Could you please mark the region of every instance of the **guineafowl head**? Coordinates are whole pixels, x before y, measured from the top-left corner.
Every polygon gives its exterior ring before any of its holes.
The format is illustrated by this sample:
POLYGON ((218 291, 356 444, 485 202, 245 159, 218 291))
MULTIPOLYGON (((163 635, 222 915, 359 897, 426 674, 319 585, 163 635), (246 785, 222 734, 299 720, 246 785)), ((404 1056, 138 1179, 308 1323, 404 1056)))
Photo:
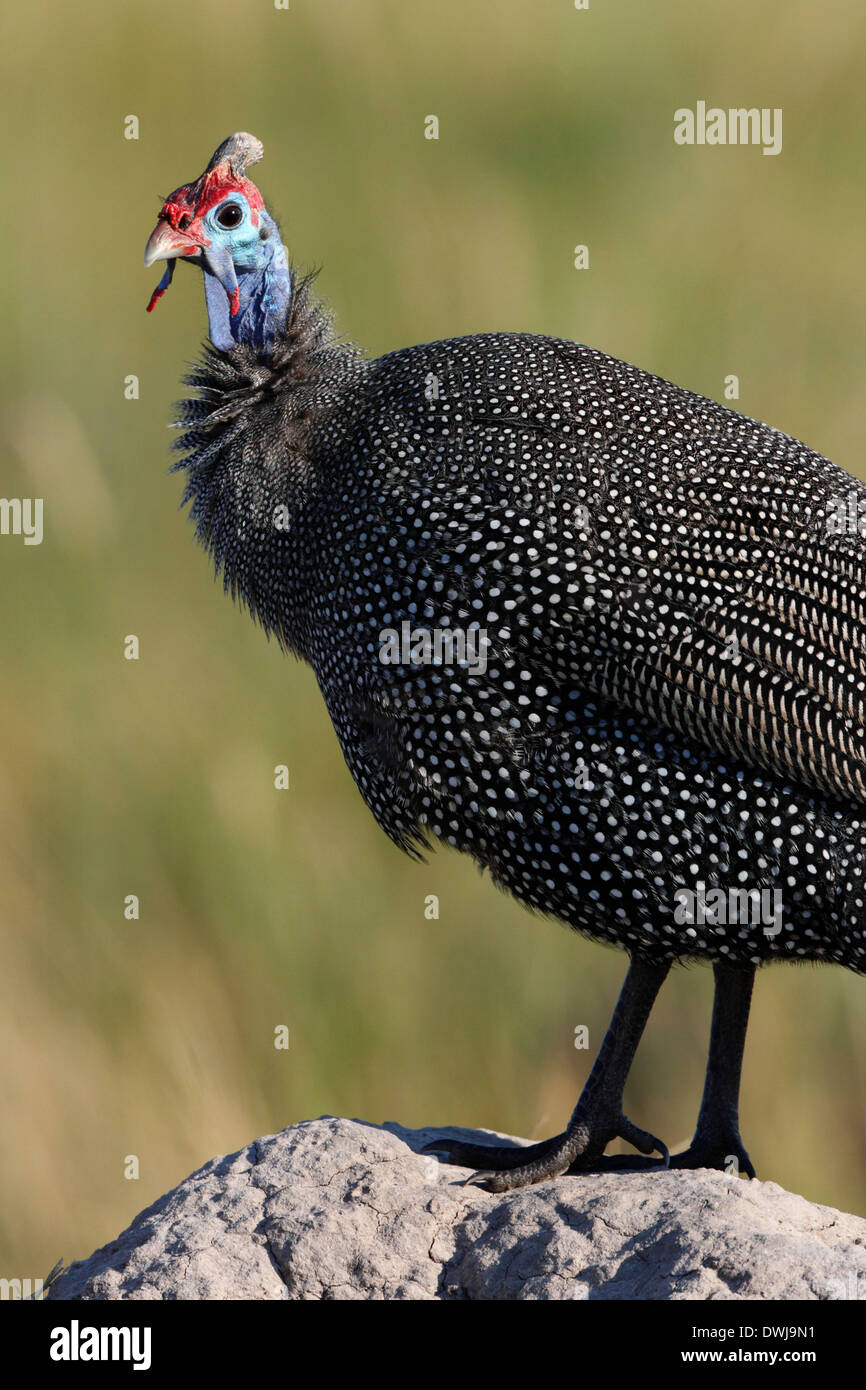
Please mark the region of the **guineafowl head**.
POLYGON ((218 147, 200 178, 176 189, 164 203, 145 250, 145 267, 164 260, 167 267, 147 307, 152 310, 170 284, 177 258, 189 261, 203 270, 210 336, 214 346, 225 351, 242 342, 266 351, 284 325, 291 296, 291 280, 287 255, 276 223, 268 212, 258 188, 245 175, 246 167, 262 158, 263 146, 252 134, 234 133, 218 147))

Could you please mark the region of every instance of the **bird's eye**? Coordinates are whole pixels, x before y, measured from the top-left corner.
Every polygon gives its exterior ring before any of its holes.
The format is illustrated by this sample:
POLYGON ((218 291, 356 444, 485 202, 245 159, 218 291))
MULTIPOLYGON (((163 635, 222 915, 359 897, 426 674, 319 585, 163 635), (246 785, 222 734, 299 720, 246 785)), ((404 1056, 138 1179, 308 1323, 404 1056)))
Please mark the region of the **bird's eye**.
POLYGON ((216 215, 216 220, 220 227, 227 229, 234 229, 239 225, 243 217, 243 213, 241 207, 235 203, 227 203, 219 209, 216 215))

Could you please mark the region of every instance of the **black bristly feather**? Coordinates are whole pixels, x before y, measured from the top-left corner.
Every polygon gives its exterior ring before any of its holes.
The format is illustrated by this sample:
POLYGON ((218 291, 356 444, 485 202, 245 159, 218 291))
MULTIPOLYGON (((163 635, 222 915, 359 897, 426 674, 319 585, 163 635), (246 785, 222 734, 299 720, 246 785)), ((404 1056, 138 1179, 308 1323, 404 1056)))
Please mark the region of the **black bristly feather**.
POLYGON ((411 347, 371 361, 336 339, 306 280, 296 283, 284 337, 268 355, 240 346, 226 353, 209 350, 188 379, 195 395, 181 407, 181 449, 192 518, 226 585, 285 647, 311 662, 351 771, 372 813, 395 842, 413 853, 430 835, 469 853, 520 900, 592 936, 659 960, 698 957, 749 963, 775 958, 826 960, 866 969, 863 806, 866 795, 866 569, 862 537, 829 531, 827 510, 851 494, 866 512, 866 487, 791 437, 586 347, 524 334, 492 334, 411 347), (684 926, 674 919, 674 893, 697 882, 782 890, 785 917, 777 936, 749 923, 684 926), (405 622, 429 629, 481 625, 490 642, 484 673, 457 666, 387 666, 379 661, 380 634, 405 622))

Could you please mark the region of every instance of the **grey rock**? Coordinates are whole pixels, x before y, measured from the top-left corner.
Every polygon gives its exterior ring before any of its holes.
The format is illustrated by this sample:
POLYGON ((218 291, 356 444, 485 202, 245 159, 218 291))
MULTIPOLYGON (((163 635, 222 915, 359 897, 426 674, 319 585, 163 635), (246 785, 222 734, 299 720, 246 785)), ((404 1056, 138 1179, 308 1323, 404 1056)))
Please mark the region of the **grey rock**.
POLYGON ((309 1299, 526 1300, 593 1299, 830 1299, 866 1297, 866 1220, 809 1202, 771 1182, 748 1181, 711 1170, 620 1172, 564 1177, 502 1195, 462 1184, 468 1173, 419 1152, 426 1143, 444 1135, 489 1143, 506 1137, 454 1128, 413 1130, 327 1117, 262 1138, 232 1156, 215 1158, 139 1215, 117 1239, 66 1270, 47 1292, 50 1299, 309 1299))

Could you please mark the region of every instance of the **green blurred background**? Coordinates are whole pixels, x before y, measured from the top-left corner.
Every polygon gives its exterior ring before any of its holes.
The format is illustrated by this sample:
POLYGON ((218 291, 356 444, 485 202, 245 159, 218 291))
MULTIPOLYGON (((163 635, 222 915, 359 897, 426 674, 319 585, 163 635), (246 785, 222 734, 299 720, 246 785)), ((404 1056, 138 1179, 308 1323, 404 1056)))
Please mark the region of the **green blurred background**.
MULTIPOLYGON (((0 1274, 28 1278, 111 1239, 140 1209, 212 1155, 319 1113, 492 1127, 539 1138, 564 1124, 591 1059, 573 1048, 574 1026, 587 1023, 595 1053, 624 971, 624 958, 525 913, 450 851, 413 866, 380 833, 350 781, 310 671, 284 658, 222 595, 179 507, 180 480, 167 476, 170 406, 205 328, 201 279, 183 268, 153 318, 143 312, 157 276, 140 262, 162 196, 199 173, 217 143, 237 128, 263 139, 266 160, 254 173, 298 263, 325 267, 319 282, 344 331, 375 354, 410 343, 489 329, 528 330, 582 340, 719 400, 728 373, 740 376, 740 409, 800 437, 854 472, 864 467, 863 72, 866 20, 860 0, 777 0, 702 8, 690 0, 615 3, 523 0, 291 0, 291 9, 225 0, 52 3, 9 10, 1 60, 5 139, 3 495, 45 497, 45 543, 0 540, 4 642, 0 703, 6 736, 0 770, 0 1039, 0 1274), (678 148, 672 138, 674 108, 709 104, 784 108, 784 151, 774 159, 753 148, 678 148), (288 763, 292 789, 275 792, 272 768, 288 763), (590 270, 572 268, 574 244, 590 245, 590 270), (123 638, 138 634, 141 660, 123 660, 123 638), (123 918, 128 893, 141 895, 141 920, 123 918), (424 898, 440 895, 440 920, 425 921, 424 898), (440 117, 439 142, 423 139, 426 115, 440 117), (140 377, 140 400, 124 400, 124 377, 140 377), (291 1028, 289 1051, 272 1046, 277 1024, 291 1028), (123 139, 128 114, 140 118, 140 140, 123 139), (124 1178, 125 1156, 139 1156, 140 1179, 124 1178)), ((819 1201, 866 1213, 866 1038, 864 981, 837 969, 777 968, 759 976, 744 1079, 743 1133, 760 1173, 819 1201)), ((627 1090, 628 1113, 675 1144, 689 1139, 700 1097, 709 1021, 711 972, 696 968, 673 974, 656 1008, 627 1090)))

